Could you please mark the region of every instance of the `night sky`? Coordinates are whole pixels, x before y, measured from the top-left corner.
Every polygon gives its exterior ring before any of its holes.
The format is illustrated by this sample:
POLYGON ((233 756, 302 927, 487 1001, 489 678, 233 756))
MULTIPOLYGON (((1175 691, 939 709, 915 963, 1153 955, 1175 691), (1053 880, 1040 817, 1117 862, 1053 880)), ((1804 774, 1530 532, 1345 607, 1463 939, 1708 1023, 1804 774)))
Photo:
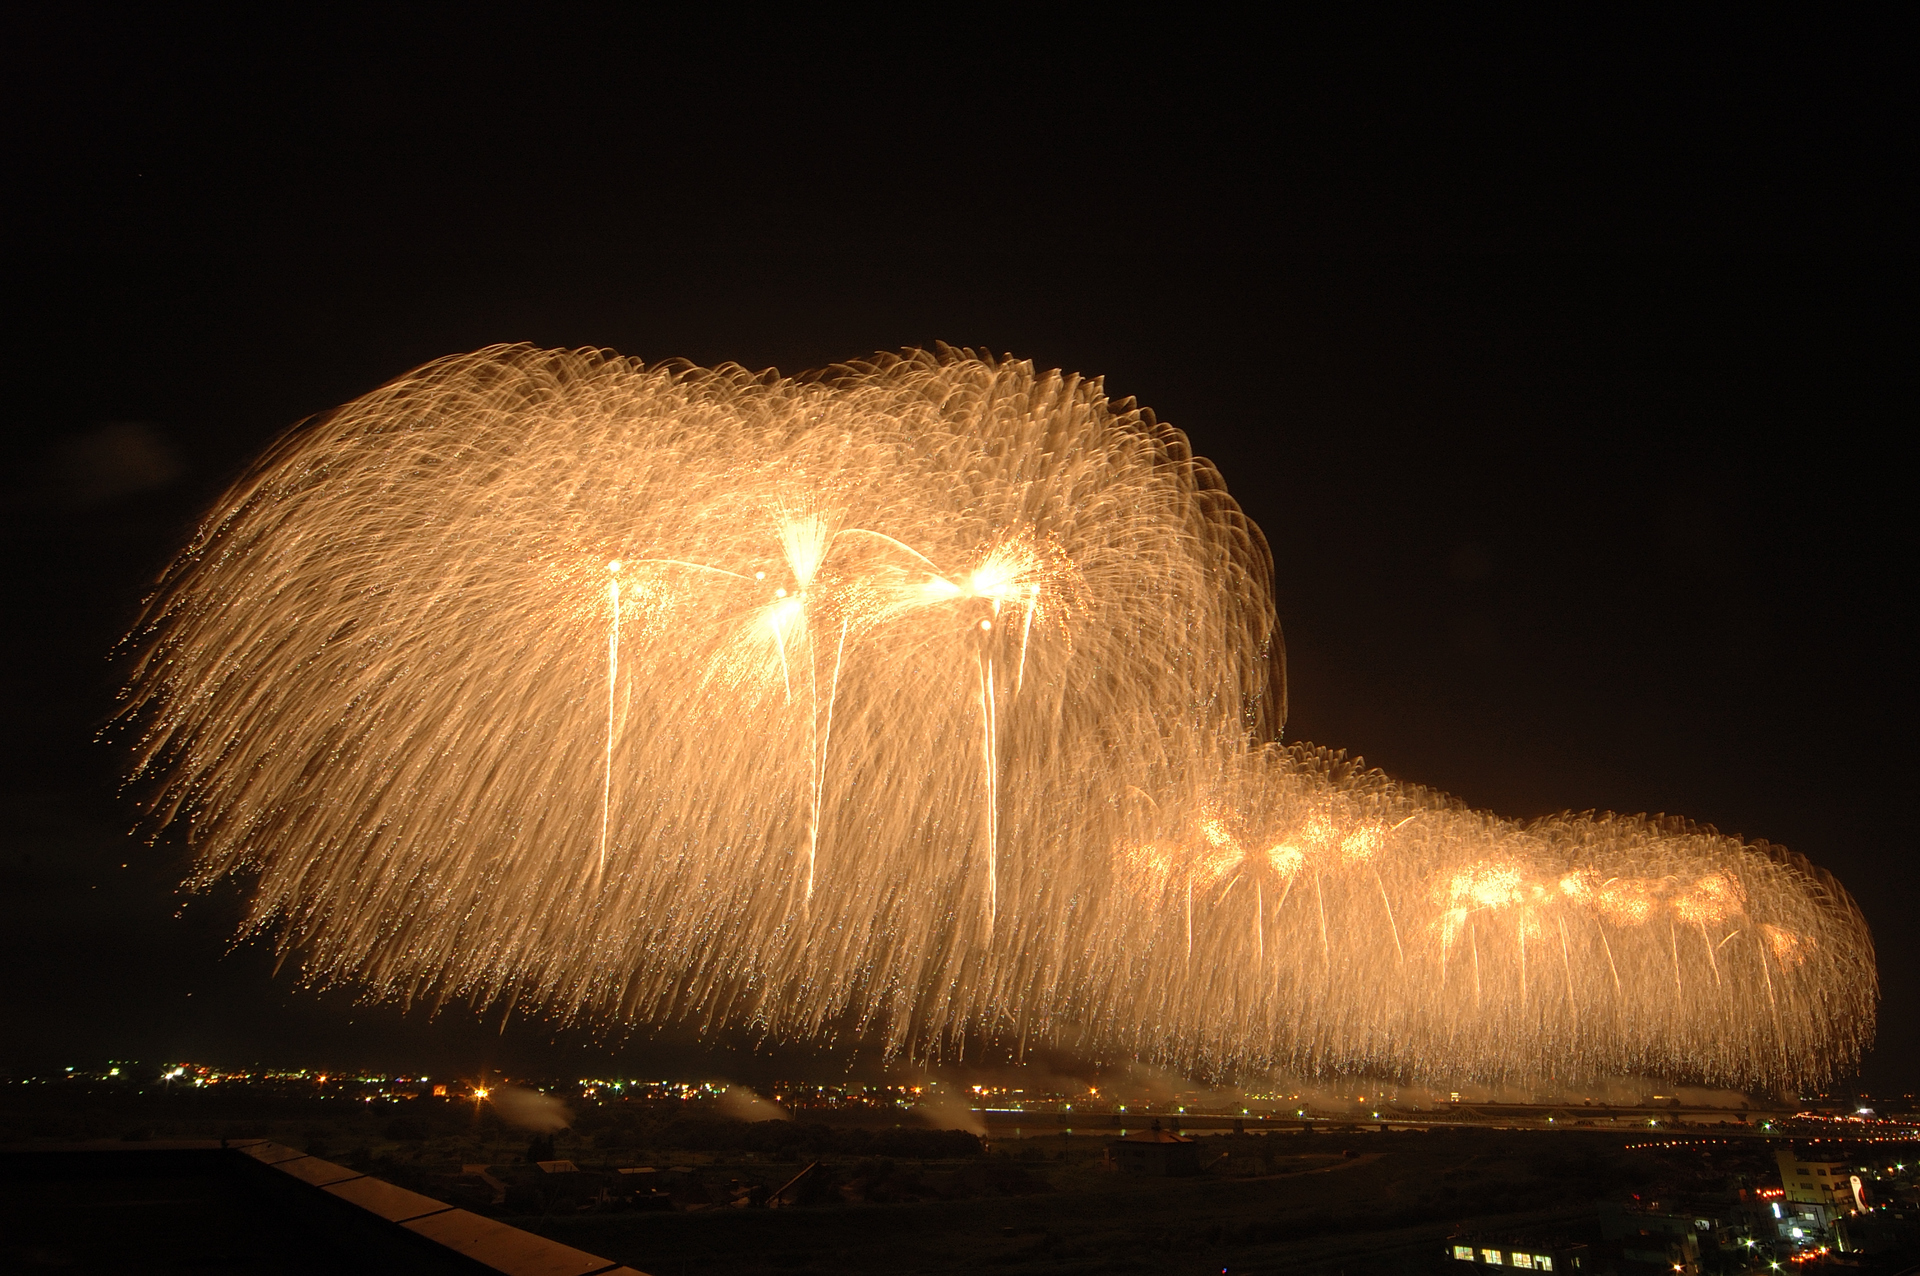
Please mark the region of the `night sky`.
POLYGON ((678 1035, 607 1040, 450 1012, 435 1022, 299 990, 263 943, 229 951, 236 897, 177 895, 186 848, 127 837, 137 811, 116 789, 125 754, 95 738, 115 707, 114 644, 193 518, 277 432, 438 355, 511 339, 793 371, 939 339, 1095 375, 1186 431, 1273 543, 1293 705, 1287 731, 1513 817, 1592 809, 1675 813, 1807 854, 1855 893, 1877 938, 1883 995, 1881 1036, 1859 1085, 1920 1088, 1920 878, 1913 838, 1911 430, 1915 415, 1911 181, 1896 137, 1894 32, 1857 29, 1422 31, 1055 29, 953 20, 953 29, 699 28, 543 8, 539 23, 241 29, 77 11, 16 26, 4 54, 5 662, 0 873, 0 1068, 31 1069, 115 1057, 448 1069, 600 1066, 752 1075, 807 1065, 807 1051, 709 1052, 678 1035))

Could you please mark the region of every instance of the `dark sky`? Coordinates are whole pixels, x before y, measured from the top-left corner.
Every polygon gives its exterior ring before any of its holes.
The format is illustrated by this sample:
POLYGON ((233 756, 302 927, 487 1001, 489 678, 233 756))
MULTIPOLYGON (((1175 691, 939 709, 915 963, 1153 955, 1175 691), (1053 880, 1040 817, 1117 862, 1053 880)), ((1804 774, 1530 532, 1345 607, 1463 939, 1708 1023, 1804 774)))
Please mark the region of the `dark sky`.
POLYGON ((1187 431, 1273 542, 1294 703, 1288 731, 1511 816, 1590 808, 1674 813, 1802 851, 1853 890, 1877 936, 1885 1004, 1865 1086, 1920 1087, 1920 877, 1913 840, 1911 477, 1903 445, 1914 418, 1912 192, 1895 125, 1895 32, 1858 28, 1423 30, 1012 28, 955 16, 947 29, 698 28, 564 9, 522 24, 251 28, 130 19, 104 9, 23 22, 6 42, 4 147, 6 714, 0 897, 0 1067, 32 1068, 113 1055, 404 1067, 682 1067, 747 1075, 804 1058, 710 1056, 676 1039, 606 1047, 532 1023, 499 1034, 456 1013, 435 1022, 298 991, 261 944, 228 951, 234 900, 176 896, 184 848, 129 840, 116 751, 93 740, 113 704, 112 646, 193 515, 278 431, 437 355, 509 339, 797 370, 882 349, 947 340, 1097 375, 1187 431))

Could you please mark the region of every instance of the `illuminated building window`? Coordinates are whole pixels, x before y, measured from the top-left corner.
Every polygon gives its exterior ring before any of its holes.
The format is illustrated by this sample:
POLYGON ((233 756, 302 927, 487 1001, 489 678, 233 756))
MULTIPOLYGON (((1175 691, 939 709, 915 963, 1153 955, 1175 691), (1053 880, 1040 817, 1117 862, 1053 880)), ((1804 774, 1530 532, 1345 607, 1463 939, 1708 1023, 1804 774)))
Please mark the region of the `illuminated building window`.
POLYGON ((1517 1269, 1533 1270, 1532 1256, 1524 1252, 1516 1251, 1511 1254, 1511 1266, 1517 1269))
POLYGON ((1453 1255, 1456 1260, 1471 1262, 1474 1257, 1474 1251, 1471 1246, 1457 1245, 1453 1247, 1453 1255))
POLYGON ((1554 1270, 1553 1259, 1547 1255, 1534 1255, 1535 1270, 1544 1271, 1550 1272, 1554 1270))
POLYGON ((1489 1248, 1482 1248, 1480 1252, 1482 1263, 1493 1266, 1504 1266, 1501 1251, 1489 1248))

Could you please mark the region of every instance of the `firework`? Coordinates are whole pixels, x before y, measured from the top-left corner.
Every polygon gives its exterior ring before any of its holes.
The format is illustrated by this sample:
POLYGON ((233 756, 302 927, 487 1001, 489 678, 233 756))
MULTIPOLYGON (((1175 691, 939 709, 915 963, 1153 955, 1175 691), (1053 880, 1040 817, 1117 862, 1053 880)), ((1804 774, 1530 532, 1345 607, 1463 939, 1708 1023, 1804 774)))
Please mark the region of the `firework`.
POLYGON ((182 825, 197 853, 193 887, 238 874, 254 881, 246 930, 271 933, 312 980, 435 1007, 449 998, 603 1024, 685 1021, 794 1038, 859 1032, 894 1054, 937 1055, 983 1037, 1153 1058, 1187 1067, 1509 1077, 1648 1071, 1753 1085, 1810 1081, 1855 1058, 1871 1035, 1876 993, 1870 940, 1855 905, 1832 879, 1792 855, 1676 821, 1566 816, 1523 824, 1476 812, 1307 746, 1279 744, 1286 688, 1267 544, 1182 434, 1088 380, 946 349, 842 366, 808 378, 638 362, 605 354, 498 347, 433 363, 287 435, 221 500, 150 600, 126 707, 157 826, 182 825))

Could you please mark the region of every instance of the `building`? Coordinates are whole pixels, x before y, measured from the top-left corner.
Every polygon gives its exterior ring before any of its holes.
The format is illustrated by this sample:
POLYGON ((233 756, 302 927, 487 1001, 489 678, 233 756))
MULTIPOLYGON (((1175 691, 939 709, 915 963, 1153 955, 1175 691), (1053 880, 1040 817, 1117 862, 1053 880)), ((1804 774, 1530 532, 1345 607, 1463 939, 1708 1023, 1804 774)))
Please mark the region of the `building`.
POLYGON ((1587 1246, 1564 1238, 1541 1236, 1473 1234, 1449 1237, 1444 1252, 1463 1271, 1478 1271, 1572 1273, 1590 1276, 1587 1246))
POLYGON ((1150 1176, 1187 1176, 1200 1174, 1198 1150, 1193 1139, 1160 1128, 1156 1119, 1151 1129, 1132 1133, 1107 1145, 1110 1164, 1122 1172, 1150 1176))
POLYGON ((1860 1183, 1843 1162, 1815 1161, 1799 1156, 1789 1147, 1776 1152, 1786 1201, 1790 1203, 1823 1206, 1829 1219, 1866 1207, 1860 1183))
POLYGON ((1920 1216, 1902 1209, 1884 1208, 1865 1214, 1839 1219, 1834 1224, 1834 1250, 1839 1254, 1869 1258, 1896 1258, 1920 1255, 1920 1216))
POLYGON ((1862 1180, 1843 1162, 1816 1160, 1796 1154, 1792 1148, 1784 1148, 1775 1152, 1782 1183, 1782 1197, 1773 1201, 1771 1207, 1780 1242, 1791 1249, 1810 1247, 1831 1237, 1837 1220, 1866 1211, 1868 1204, 1862 1180))
POLYGON ((1620 1276, 1666 1276, 1675 1272, 1693 1276, 1704 1273, 1747 1269, 1755 1252, 1755 1227, 1764 1227, 1768 1217, 1763 1207, 1747 1201, 1698 1197, 1655 1202, 1606 1202, 1599 1208, 1602 1248, 1620 1276))

